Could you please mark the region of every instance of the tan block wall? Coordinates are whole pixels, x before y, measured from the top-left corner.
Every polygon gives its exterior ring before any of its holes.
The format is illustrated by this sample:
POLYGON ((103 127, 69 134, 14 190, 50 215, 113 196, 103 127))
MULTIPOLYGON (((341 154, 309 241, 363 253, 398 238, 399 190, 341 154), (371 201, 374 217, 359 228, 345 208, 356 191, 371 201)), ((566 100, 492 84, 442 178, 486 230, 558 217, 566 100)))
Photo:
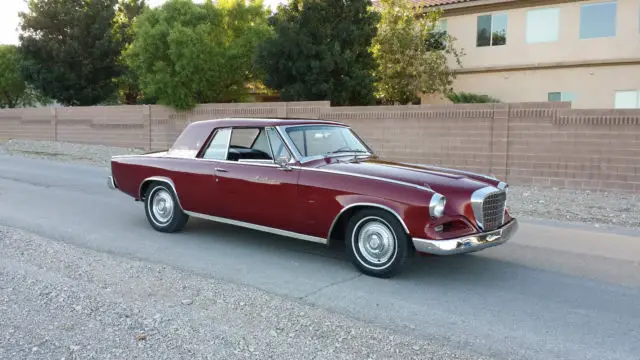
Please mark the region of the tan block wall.
POLYGON ((190 111, 179 112, 163 106, 122 106, 0 110, 0 138, 16 138, 86 143, 156 150, 167 149, 188 123, 199 120, 229 117, 319 118, 347 123, 380 155, 389 159, 413 163, 432 164, 492 174, 513 184, 526 184, 607 191, 618 190, 640 193, 640 110, 572 110, 569 103, 530 103, 344 107, 330 107, 328 102, 296 102, 292 103, 205 104, 190 111))

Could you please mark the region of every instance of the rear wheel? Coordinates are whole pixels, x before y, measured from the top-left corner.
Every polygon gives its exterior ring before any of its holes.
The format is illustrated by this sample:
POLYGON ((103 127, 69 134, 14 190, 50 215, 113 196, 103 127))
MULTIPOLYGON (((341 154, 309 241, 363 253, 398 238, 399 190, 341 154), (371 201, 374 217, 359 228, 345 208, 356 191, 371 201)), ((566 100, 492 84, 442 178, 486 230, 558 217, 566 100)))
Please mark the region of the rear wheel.
POLYGON ((145 211, 148 221, 155 230, 163 232, 178 232, 182 230, 190 217, 183 212, 178 203, 176 195, 171 188, 167 184, 160 182, 155 182, 150 185, 146 193, 145 200, 145 211))
POLYGON ((366 275, 385 278, 393 277, 400 272, 410 251, 409 238, 398 219, 388 212, 380 209, 366 209, 357 212, 349 221, 346 232, 346 250, 354 266, 366 275))

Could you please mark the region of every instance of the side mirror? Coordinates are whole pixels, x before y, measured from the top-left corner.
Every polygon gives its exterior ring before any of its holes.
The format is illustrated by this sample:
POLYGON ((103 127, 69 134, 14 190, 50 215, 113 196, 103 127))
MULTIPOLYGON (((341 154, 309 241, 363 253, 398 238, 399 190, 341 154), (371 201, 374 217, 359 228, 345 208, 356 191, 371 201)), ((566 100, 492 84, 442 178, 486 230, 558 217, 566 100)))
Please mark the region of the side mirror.
POLYGON ((290 170, 289 162, 290 158, 286 156, 281 156, 277 158, 275 162, 278 166, 279 165, 282 170, 290 170))

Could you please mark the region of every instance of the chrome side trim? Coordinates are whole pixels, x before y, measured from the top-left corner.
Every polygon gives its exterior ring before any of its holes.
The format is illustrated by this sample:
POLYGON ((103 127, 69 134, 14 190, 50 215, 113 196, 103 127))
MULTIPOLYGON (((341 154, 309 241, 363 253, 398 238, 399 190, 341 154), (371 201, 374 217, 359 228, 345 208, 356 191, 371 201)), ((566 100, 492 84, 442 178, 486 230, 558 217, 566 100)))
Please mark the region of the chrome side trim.
MULTIPOLYGON (((307 167, 294 165, 290 168, 296 169, 313 171, 338 174, 357 177, 364 178, 398 184, 416 188, 421 190, 425 190, 430 192, 434 192, 431 188, 397 180, 355 173, 345 172, 341 171, 307 167)), ((267 161, 258 163, 251 162, 250 160, 242 161, 236 161, 212 159, 193 158, 190 160, 212 162, 217 162, 233 164, 239 164, 255 166, 272 167, 280 168, 280 166, 271 161, 267 161)), ((165 156, 162 158, 185 160, 185 158, 165 156)))
POLYGON ((335 217, 329 229, 327 236, 327 242, 329 242, 331 234, 337 222, 340 218, 344 212, 354 207, 361 206, 376 207, 387 211, 394 215, 399 221, 402 225, 407 234, 409 234, 408 228, 403 220, 397 212, 390 208, 384 205, 373 203, 369 203, 359 202, 361 203, 356 203, 348 205, 342 208, 338 214, 335 217))
POLYGON ((503 244, 513 237, 518 230, 519 224, 515 218, 501 228, 491 231, 462 237, 453 239, 441 240, 432 240, 417 238, 412 239, 415 248, 418 252, 427 253, 438 255, 450 255, 475 252, 491 247, 503 244))
POLYGON ((138 195, 139 193, 139 197, 141 200, 143 196, 142 191, 142 189, 147 182, 154 181, 163 182, 169 185, 174 193, 177 199, 178 207, 179 205, 180 209, 184 211, 184 209, 181 204, 178 193, 173 182, 170 178, 162 176, 153 176, 143 180, 140 185, 139 188, 138 195))
POLYGON ((111 157, 112 161, 114 159, 125 158, 129 158, 138 157, 146 155, 147 154, 125 154, 121 155, 112 155, 111 157))
POLYGON ((346 172, 334 170, 329 170, 318 168, 313 168, 298 166, 292 166, 292 168, 297 169, 320 172, 339 174, 344 175, 364 178, 381 181, 412 187, 422 190, 428 191, 432 193, 436 193, 430 188, 429 188, 411 183, 390 179, 384 178, 368 175, 353 173, 346 172))
POLYGON ((247 228, 270 233, 283 236, 290 237, 326 245, 328 243, 327 239, 307 235, 275 228, 239 221, 215 216, 208 215, 190 211, 184 211, 187 215, 207 220, 214 221, 247 228))
POLYGON ((473 192, 471 196, 471 204, 475 219, 476 223, 481 230, 485 229, 484 228, 483 219, 483 201, 485 197, 493 193, 500 192, 498 188, 492 186, 488 186, 479 189, 473 192))
POLYGON ((107 185, 109 189, 114 190, 117 188, 114 181, 113 176, 108 176, 107 181, 107 185))

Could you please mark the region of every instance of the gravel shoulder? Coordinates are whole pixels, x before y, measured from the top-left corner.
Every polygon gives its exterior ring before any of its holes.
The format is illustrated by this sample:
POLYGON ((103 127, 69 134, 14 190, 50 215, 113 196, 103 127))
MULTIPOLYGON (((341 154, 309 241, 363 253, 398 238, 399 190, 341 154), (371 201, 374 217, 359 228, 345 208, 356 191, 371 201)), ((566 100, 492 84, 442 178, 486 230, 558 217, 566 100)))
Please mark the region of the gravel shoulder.
MULTIPOLYGON (((640 194, 605 192, 594 192, 577 190, 511 185, 510 190, 509 210, 520 219, 539 219, 584 224, 602 229, 615 228, 630 228, 636 230, 640 229, 640 194)), ((92 165, 108 167, 110 157, 114 155, 139 154, 145 152, 139 149, 117 148, 94 145, 22 140, 0 141, 0 153, 48 159, 59 161, 73 161, 92 165)))
POLYGON ((437 344, 395 333, 290 299, 272 295, 256 289, 198 276, 168 266, 132 260, 73 246, 16 229, 0 226, 0 358, 7 359, 268 359, 482 359, 479 355, 447 349, 437 344))

